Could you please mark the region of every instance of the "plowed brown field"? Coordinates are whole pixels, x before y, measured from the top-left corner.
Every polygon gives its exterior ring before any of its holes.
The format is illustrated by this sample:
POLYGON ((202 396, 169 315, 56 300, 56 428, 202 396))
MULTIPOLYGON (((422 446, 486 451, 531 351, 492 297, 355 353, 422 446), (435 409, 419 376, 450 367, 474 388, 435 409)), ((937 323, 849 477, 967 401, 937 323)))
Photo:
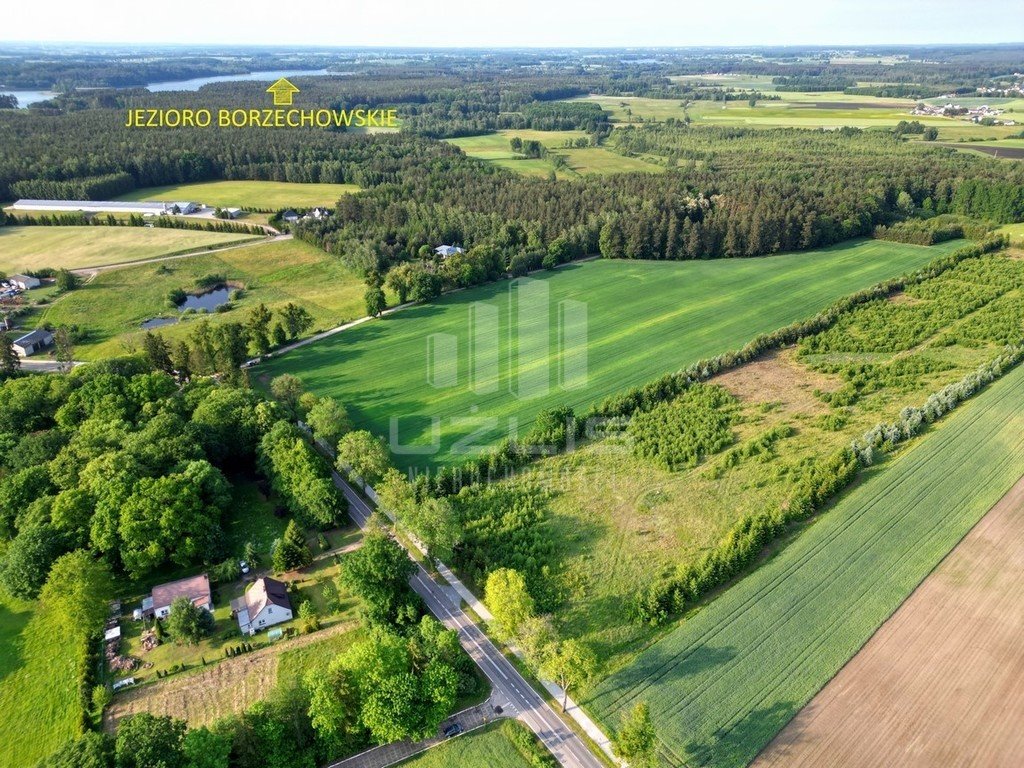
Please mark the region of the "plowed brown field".
POLYGON ((899 766, 903 768, 943 767, 1016 768, 1024 764, 1024 546, 1024 478, 972 530, 835 678, 784 728, 753 763, 758 768, 899 766))

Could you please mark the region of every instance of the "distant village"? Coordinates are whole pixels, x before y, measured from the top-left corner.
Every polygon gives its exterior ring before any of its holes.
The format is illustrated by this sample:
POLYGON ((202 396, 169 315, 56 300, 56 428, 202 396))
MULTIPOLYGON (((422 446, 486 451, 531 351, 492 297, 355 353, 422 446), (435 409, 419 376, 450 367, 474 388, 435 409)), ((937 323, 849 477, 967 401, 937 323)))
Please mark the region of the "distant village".
MULTIPOLYGON (((955 101, 959 98, 965 98, 965 94, 947 94, 940 98, 950 100, 941 105, 933 105, 918 103, 912 113, 916 116, 935 116, 959 118, 976 123, 988 125, 1003 125, 1012 126, 1017 124, 1014 119, 1005 119, 1001 117, 1005 111, 998 106, 984 104, 979 106, 963 106, 955 101)), ((975 93, 968 95, 972 99, 989 97, 994 99, 1019 98, 1024 97, 1024 75, 1015 72, 1016 83, 1006 88, 980 87, 975 93)))

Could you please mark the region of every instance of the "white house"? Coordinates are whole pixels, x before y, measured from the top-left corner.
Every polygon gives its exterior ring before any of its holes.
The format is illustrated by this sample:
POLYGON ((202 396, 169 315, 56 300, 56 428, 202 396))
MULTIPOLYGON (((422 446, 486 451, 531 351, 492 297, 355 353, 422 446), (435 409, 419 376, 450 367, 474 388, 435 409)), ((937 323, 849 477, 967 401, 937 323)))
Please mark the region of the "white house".
POLYGON ((291 620, 293 616, 291 604, 285 583, 268 577, 256 580, 245 594, 231 602, 231 609, 236 616, 241 633, 252 635, 265 628, 291 620))
POLYGON ((53 335, 49 332, 43 329, 37 329, 15 340, 13 344, 16 354, 22 357, 28 357, 53 344, 53 335))
POLYGON ((446 258, 455 254, 460 254, 464 252, 464 249, 460 247, 451 245, 440 245, 434 249, 434 253, 444 258, 446 258))
POLYGON ((20 274, 15 274, 6 279, 7 281, 22 290, 28 290, 39 287, 41 285, 41 281, 37 278, 31 276, 20 274))
POLYGON ((143 600, 142 607, 142 612, 145 617, 152 615, 158 618, 165 618, 169 615, 173 602, 180 597, 185 597, 191 600, 195 605, 212 613, 213 609, 212 595, 208 575, 204 573, 199 575, 182 579, 157 586, 153 588, 151 596, 143 600))

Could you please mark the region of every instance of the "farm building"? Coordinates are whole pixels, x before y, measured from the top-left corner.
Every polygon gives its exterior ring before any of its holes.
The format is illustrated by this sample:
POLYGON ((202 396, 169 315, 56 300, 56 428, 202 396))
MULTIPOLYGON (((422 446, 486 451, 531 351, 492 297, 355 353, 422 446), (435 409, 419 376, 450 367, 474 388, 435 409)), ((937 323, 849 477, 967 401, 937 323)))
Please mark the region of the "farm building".
POLYGON ((41 285, 41 281, 37 278, 31 276, 19 274, 15 274, 7 278, 7 282, 12 284, 22 290, 27 290, 39 287, 41 285))
POLYGON ((289 209, 285 211, 281 214, 281 218, 283 222, 290 223, 294 223, 298 221, 300 217, 294 210, 289 209))
POLYGON ((440 245, 434 249, 434 253, 444 258, 446 258, 455 254, 459 254, 464 252, 464 249, 460 247, 452 245, 440 245))
POLYGON ((169 615, 172 603, 180 597, 185 597, 191 600, 195 605, 212 613, 213 606, 210 583, 206 573, 178 580, 154 587, 150 597, 144 599, 142 605, 142 615, 163 618, 169 615))
POLYGON ((232 612, 236 615, 241 633, 251 635, 262 629, 291 620, 293 615, 291 603, 284 583, 266 576, 254 582, 244 595, 231 602, 232 612))
POLYGON ((90 212, 97 213, 122 213, 148 215, 191 214, 202 208, 199 204, 190 201, 168 202, 97 201, 47 200, 20 199, 11 206, 12 210, 64 213, 90 212))
POLYGON ((28 357, 53 344, 53 335, 49 332, 43 329, 38 329, 15 340, 13 344, 16 354, 22 357, 28 357))

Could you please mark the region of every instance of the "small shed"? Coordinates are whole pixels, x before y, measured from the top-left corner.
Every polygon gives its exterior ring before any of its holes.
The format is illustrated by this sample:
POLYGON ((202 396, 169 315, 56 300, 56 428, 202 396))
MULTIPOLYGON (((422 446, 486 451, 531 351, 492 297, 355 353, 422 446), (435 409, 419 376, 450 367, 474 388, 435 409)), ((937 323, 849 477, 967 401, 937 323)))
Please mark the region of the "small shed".
POLYGON ((32 276, 20 274, 15 274, 8 277, 8 282, 11 283, 21 290, 28 290, 39 287, 41 284, 41 280, 32 276))
POLYGON ((53 335, 44 329, 37 329, 15 340, 13 344, 16 354, 22 357, 29 357, 46 348, 53 344, 53 335))

